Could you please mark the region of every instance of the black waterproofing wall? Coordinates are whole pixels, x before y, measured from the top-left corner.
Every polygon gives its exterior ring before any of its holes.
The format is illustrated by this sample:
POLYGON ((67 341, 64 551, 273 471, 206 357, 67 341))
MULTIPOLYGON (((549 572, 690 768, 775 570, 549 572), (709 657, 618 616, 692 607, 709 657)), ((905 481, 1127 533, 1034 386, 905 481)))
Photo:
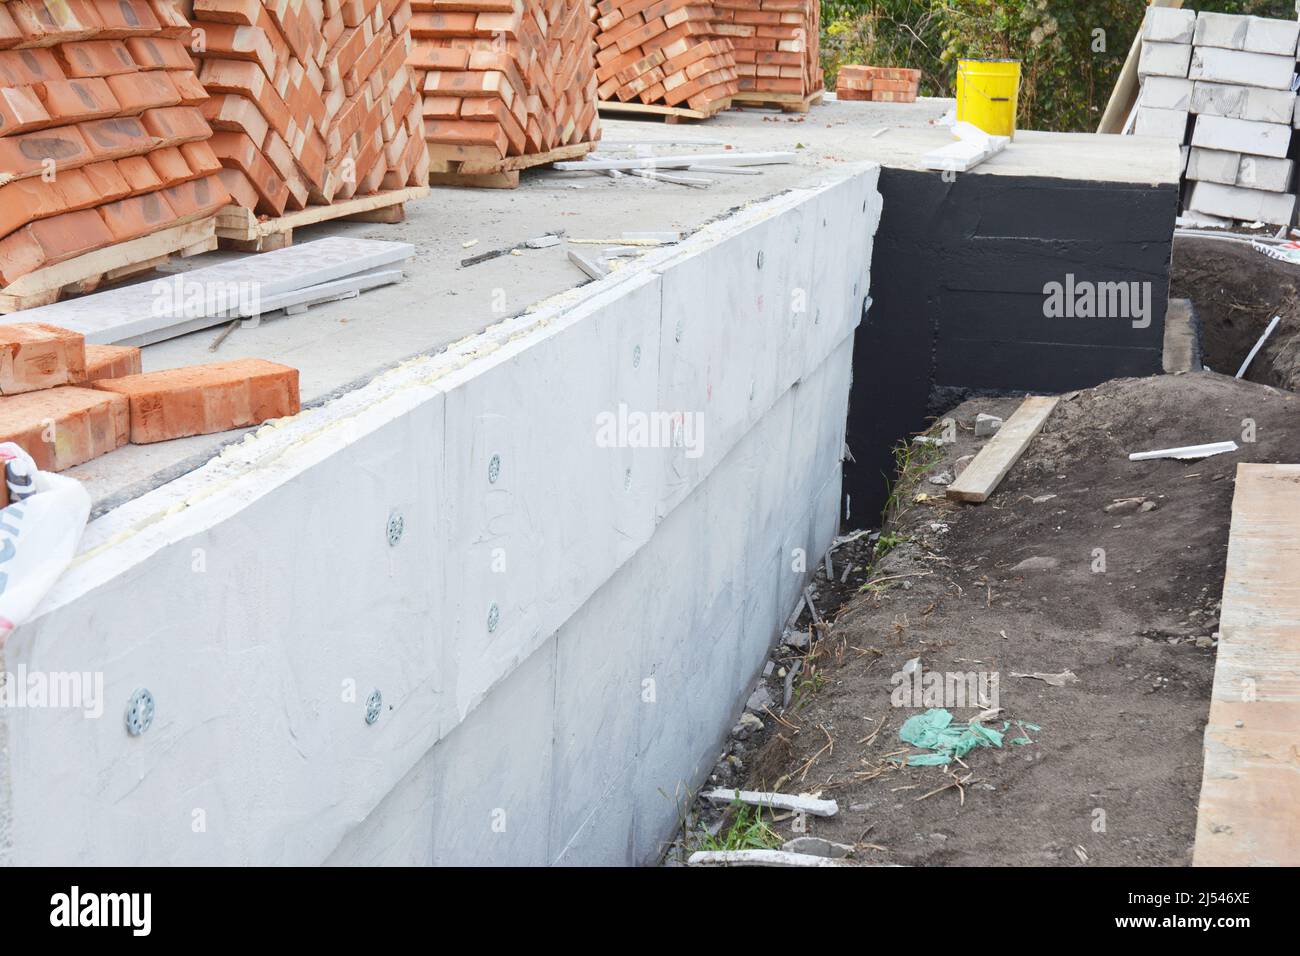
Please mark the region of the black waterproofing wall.
POLYGON ((885 168, 880 177, 883 211, 871 264, 871 304, 856 335, 846 440, 856 461, 845 463, 843 508, 847 527, 874 527, 886 499, 895 446, 968 397, 980 394, 1057 393, 1095 385, 1110 378, 1160 373, 1173 234, 1179 194, 1175 183, 1152 185, 966 173, 946 182, 941 174, 885 168), (1051 282, 1067 288, 1072 274, 1076 297, 1091 283, 1140 283, 1127 316, 1107 317, 1045 316, 1051 282), (1145 325, 1133 306, 1142 301, 1150 321, 1145 325))

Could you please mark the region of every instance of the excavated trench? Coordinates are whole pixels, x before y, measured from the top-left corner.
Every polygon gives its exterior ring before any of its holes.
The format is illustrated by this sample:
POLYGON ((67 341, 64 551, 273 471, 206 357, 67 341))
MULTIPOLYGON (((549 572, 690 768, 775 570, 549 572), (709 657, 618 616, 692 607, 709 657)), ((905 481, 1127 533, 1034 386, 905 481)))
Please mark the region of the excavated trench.
POLYGON ((1234 376, 1274 316, 1283 319, 1247 369, 1246 380, 1290 391, 1300 390, 1300 265, 1274 259, 1247 243, 1206 238, 1180 237, 1175 244, 1171 274, 1170 297, 1190 299, 1195 311, 1204 366, 1223 374, 1234 376))

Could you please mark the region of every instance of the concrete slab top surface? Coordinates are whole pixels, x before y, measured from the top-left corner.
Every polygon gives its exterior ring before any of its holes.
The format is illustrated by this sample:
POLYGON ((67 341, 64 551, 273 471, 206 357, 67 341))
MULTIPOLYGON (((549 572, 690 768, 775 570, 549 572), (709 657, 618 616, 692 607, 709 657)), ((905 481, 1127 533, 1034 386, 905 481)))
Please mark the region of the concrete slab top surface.
MULTIPOLYGON (((221 327, 192 333, 144 348, 145 371, 255 356, 298 367, 303 404, 315 404, 366 382, 378 372, 412 356, 431 353, 588 280, 566 256, 569 248, 596 258, 602 247, 568 240, 618 240, 624 231, 692 231, 734 209, 870 162, 913 169, 922 153, 953 141, 939 120, 954 107, 951 99, 922 99, 913 104, 840 103, 831 98, 805 115, 755 109, 722 113, 705 123, 676 125, 605 117, 599 156, 612 157, 716 152, 726 147, 745 152, 790 151, 798 157, 794 163, 759 167, 760 175, 708 174, 715 184, 704 189, 623 176, 547 170, 524 171, 518 190, 435 187, 427 198, 406 205, 406 221, 393 225, 334 221, 294 231, 297 244, 332 235, 407 241, 417 246, 402 282, 292 316, 264 319, 257 328, 237 328, 215 351, 209 350, 221 327), (546 249, 527 249, 463 268, 461 259, 563 229, 566 241, 546 249)), ((1173 142, 1132 137, 1021 132, 1010 148, 978 168, 977 173, 1144 183, 1177 182, 1179 152, 1173 142)), ((199 465, 223 445, 244 435, 239 431, 146 445, 130 445, 69 471, 87 485, 99 514, 199 465)), ((176 262, 165 271, 185 271, 231 258, 235 253, 215 252, 176 262)))

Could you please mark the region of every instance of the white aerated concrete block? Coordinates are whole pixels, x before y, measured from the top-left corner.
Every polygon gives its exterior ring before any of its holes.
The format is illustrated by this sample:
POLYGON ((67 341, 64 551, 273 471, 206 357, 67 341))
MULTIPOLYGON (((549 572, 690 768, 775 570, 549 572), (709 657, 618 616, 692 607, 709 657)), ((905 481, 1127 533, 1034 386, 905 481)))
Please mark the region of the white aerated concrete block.
POLYGON ((1186 174, 1188 179, 1274 192, 1286 192, 1290 190, 1294 165, 1293 160, 1254 156, 1247 156, 1231 152, 1192 148, 1186 174))
POLYGON ((1195 45, 1244 51, 1250 18, 1246 16, 1208 12, 1202 12, 1195 23, 1194 40, 1195 45))
POLYGON ((1300 24, 1293 20, 1274 19, 1217 13, 1202 12, 1195 21, 1194 42, 1197 47, 1210 47, 1275 55, 1294 56, 1300 36, 1300 24))
POLYGON ((1191 57, 1189 75, 1192 79, 1261 87, 1280 90, 1290 90, 1295 70, 1296 58, 1294 53, 1287 56, 1255 53, 1211 47, 1197 46, 1191 57))
POLYGON ((1246 37, 1245 50, 1253 52, 1280 55, 1295 55, 1300 37, 1300 22, 1290 20, 1250 17, 1246 37))
POLYGON ((1194 38, 1197 14, 1193 10, 1164 7, 1149 7, 1142 23, 1141 36, 1144 41, 1191 44, 1194 38))
POLYGON ((1188 179, 1206 182, 1213 182, 1228 185, 1236 185, 1242 157, 1237 153, 1193 147, 1190 152, 1186 175, 1188 179))
MULTIPOLYGON (((1139 102, 1139 106, 1156 109, 1189 111, 1191 104, 1195 84, 1190 80, 1177 77, 1149 76, 1142 84, 1139 102)), ((1160 10, 1169 8, 1149 8, 1153 10, 1160 10)))
POLYGON ((1154 76, 1187 77, 1193 49, 1190 44, 1182 44, 1151 42, 1143 41, 1138 70, 1141 77, 1154 76))
POLYGON ((1236 185, 1249 188, 1277 192, 1287 192, 1291 190, 1295 163, 1290 159, 1282 159, 1254 156, 1242 156, 1236 185))
POLYGON ((1207 149, 1214 149, 1254 155, 1282 158, 1288 154, 1292 131, 1291 125, 1263 123, 1215 116, 1199 116, 1195 124, 1191 145, 1207 149))
POLYGON ((1142 38, 1146 41, 1181 43, 1186 44, 1192 42, 1195 30, 1197 13, 1192 10, 1156 7, 1151 7, 1147 10, 1142 27, 1142 38))
POLYGON ((1189 113, 1187 110, 1156 109, 1140 106, 1137 112, 1134 130, 1134 135, 1173 139, 1181 145, 1184 141, 1189 113))
POLYGON ((1268 89, 1203 81, 1194 81, 1190 107, 1192 112, 1201 115, 1221 116, 1252 121, 1276 123, 1294 123, 1296 115, 1297 97, 1291 90, 1268 89))
POLYGON ((1197 212, 1248 222, 1261 221, 1275 225, 1292 225, 1296 200, 1295 195, 1258 190, 1207 182, 1196 182, 1192 187, 1187 204, 1188 208, 1197 212))

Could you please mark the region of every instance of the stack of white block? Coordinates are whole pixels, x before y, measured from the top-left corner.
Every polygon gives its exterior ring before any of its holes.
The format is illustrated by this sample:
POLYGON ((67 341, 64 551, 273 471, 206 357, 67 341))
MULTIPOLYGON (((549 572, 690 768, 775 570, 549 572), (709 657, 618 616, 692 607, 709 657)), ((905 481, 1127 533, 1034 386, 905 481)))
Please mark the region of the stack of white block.
POLYGON ((1293 131, 1300 123, 1300 112, 1294 87, 1300 22, 1162 8, 1149 8, 1143 27, 1143 46, 1139 68, 1142 85, 1133 131, 1137 134, 1175 138, 1183 145, 1186 180, 1185 214, 1204 220, 1244 221, 1291 225, 1295 216, 1294 165, 1290 156, 1293 131))

